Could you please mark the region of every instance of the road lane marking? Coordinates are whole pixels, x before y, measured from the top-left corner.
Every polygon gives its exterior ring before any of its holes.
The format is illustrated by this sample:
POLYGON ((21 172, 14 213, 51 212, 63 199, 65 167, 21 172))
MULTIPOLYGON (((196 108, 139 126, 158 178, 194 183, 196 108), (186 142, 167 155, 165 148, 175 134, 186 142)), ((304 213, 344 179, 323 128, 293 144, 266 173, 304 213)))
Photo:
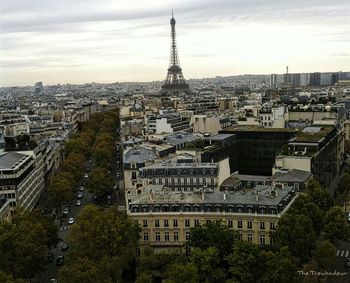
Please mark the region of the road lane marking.
POLYGON ((343 250, 342 249, 340 257, 343 257, 345 251, 343 250))

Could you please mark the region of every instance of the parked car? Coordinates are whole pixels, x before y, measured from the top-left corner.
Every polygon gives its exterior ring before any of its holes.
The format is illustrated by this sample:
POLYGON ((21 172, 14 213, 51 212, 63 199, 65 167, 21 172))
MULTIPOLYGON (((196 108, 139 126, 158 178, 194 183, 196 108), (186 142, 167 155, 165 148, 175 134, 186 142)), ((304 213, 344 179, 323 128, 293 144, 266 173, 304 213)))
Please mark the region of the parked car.
POLYGON ((344 266, 348 268, 350 267, 350 258, 347 258, 344 263, 344 266))
POLYGON ((64 257, 65 256, 61 255, 57 257, 56 261, 56 265, 58 266, 62 266, 64 263, 64 257))
POLYGON ((64 251, 68 250, 69 248, 69 246, 67 242, 63 242, 62 245, 61 250, 64 251))
POLYGON ((83 192, 79 192, 77 197, 79 198, 77 199, 82 199, 84 196, 83 192))
POLYGON ((74 218, 72 217, 70 218, 69 219, 68 223, 71 224, 75 223, 74 222, 74 218))
POLYGON ((111 195, 108 195, 107 197, 107 201, 108 205, 111 205, 112 204, 112 200, 111 195))
POLYGON ((57 279, 50 279, 50 283, 58 283, 57 279))
POLYGON ((82 203, 81 200, 78 199, 76 202, 76 206, 81 206, 82 203))
POLYGON ((350 211, 348 214, 348 222, 350 222, 350 211))
POLYGON ((70 207, 66 206, 63 211, 63 214, 68 214, 69 212, 69 208, 70 207))
POLYGON ((84 189, 84 186, 80 186, 79 191, 84 191, 85 187, 84 189))
POLYGON ((84 177, 85 178, 87 179, 89 177, 88 174, 85 174, 84 177))
POLYGON ((97 195, 94 195, 92 199, 93 204, 94 203, 96 203, 100 200, 99 199, 97 195))

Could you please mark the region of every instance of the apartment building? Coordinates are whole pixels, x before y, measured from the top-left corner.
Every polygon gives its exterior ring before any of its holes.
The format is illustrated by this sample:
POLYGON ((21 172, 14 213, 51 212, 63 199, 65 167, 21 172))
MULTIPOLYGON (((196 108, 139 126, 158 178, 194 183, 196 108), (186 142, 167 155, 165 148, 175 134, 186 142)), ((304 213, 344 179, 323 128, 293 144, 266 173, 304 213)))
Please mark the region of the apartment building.
POLYGON ((251 190, 240 190, 229 192, 208 192, 203 189, 196 192, 174 191, 170 188, 159 189, 159 185, 152 185, 143 193, 135 197, 128 205, 128 217, 137 222, 141 229, 140 249, 149 246, 153 248, 155 253, 171 249, 181 253, 186 252, 186 243, 189 239, 191 227, 213 223, 220 223, 238 231, 241 239, 258 244, 263 245, 272 243, 270 232, 275 230, 278 220, 288 209, 296 198, 295 188, 291 187, 280 188, 269 186, 257 186, 251 190))

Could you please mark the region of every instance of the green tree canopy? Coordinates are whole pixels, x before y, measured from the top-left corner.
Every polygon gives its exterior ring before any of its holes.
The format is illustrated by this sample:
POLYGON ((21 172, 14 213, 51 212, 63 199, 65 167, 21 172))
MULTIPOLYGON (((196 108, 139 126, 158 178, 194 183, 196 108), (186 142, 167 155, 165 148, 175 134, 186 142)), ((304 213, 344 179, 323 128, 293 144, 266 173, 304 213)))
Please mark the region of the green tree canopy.
POLYGON ((190 238, 189 243, 190 247, 197 247, 204 250, 210 247, 215 247, 219 251, 220 255, 225 256, 231 252, 235 242, 238 238, 238 234, 234 231, 226 226, 216 223, 211 223, 203 226, 198 226, 191 228, 190 234, 190 238))
POLYGON ((92 171, 89 178, 87 186, 89 191, 95 194, 95 195, 102 196, 107 194, 110 193, 114 185, 114 180, 110 175, 107 170, 107 169, 101 167, 97 167, 92 170, 92 171))
POLYGON ((137 243, 139 236, 139 228, 127 219, 126 215, 120 212, 115 208, 107 210, 103 210, 93 205, 87 205, 83 210, 76 222, 71 228, 69 257, 67 267, 76 270, 77 274, 81 274, 81 276, 85 276, 83 270, 78 272, 78 268, 84 268, 85 265, 93 265, 93 267, 89 268, 89 272, 94 272, 96 267, 101 278, 105 278, 114 282, 122 282, 123 272, 128 269, 135 259, 137 248, 137 243), (86 258, 82 263, 78 261, 79 258, 86 258))
POLYGON ((196 283, 200 282, 198 276, 198 271, 196 265, 192 263, 175 263, 171 265, 170 265, 167 271, 167 277, 166 279, 161 282, 163 283, 196 283))
POLYGON ((331 242, 335 242, 337 239, 341 240, 345 240, 349 239, 350 234, 349 225, 345 216, 342 210, 339 206, 334 206, 328 210, 326 214, 325 221, 324 230, 326 238, 330 240, 331 242))

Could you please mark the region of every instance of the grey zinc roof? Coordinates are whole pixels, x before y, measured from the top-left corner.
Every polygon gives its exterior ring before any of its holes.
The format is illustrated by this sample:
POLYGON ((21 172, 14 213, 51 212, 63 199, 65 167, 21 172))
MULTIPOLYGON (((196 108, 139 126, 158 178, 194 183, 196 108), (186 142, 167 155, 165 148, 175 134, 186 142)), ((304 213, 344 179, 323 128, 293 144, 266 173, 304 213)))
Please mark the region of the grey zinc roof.
POLYGON ((255 186, 259 190, 258 197, 258 202, 256 199, 256 190, 254 189, 235 191, 226 193, 224 192, 204 193, 204 200, 202 194, 203 193, 187 192, 179 193, 181 192, 164 191, 152 193, 152 197, 150 197, 150 193, 145 192, 137 196, 132 200, 132 204, 136 205, 141 204, 171 204, 176 203, 211 204, 244 205, 261 205, 276 206, 293 190, 293 186, 286 187, 282 189, 276 187, 277 196, 273 197, 270 193, 271 186, 262 186, 255 186))
POLYGON ((312 173, 306 171, 295 169, 293 169, 287 173, 283 173, 279 172, 275 173, 272 177, 275 181, 284 182, 305 182, 310 176, 311 178, 312 173))
POLYGON ((7 152, 4 154, 0 155, 0 170, 9 169, 10 169, 13 167, 23 159, 24 159, 28 157, 27 155, 15 152, 7 152))
POLYGON ((179 144, 181 144, 185 142, 192 142, 197 140, 200 139, 198 136, 191 134, 176 134, 171 136, 170 136, 166 138, 166 142, 167 142, 173 146, 175 146, 179 144))
POLYGON ((151 149, 139 148, 131 148, 124 156, 124 163, 134 163, 141 164, 147 161, 156 159, 157 157, 156 153, 152 150, 151 149))
POLYGON ((225 139, 236 135, 233 134, 219 134, 214 136, 202 138, 205 140, 225 140, 225 139))

